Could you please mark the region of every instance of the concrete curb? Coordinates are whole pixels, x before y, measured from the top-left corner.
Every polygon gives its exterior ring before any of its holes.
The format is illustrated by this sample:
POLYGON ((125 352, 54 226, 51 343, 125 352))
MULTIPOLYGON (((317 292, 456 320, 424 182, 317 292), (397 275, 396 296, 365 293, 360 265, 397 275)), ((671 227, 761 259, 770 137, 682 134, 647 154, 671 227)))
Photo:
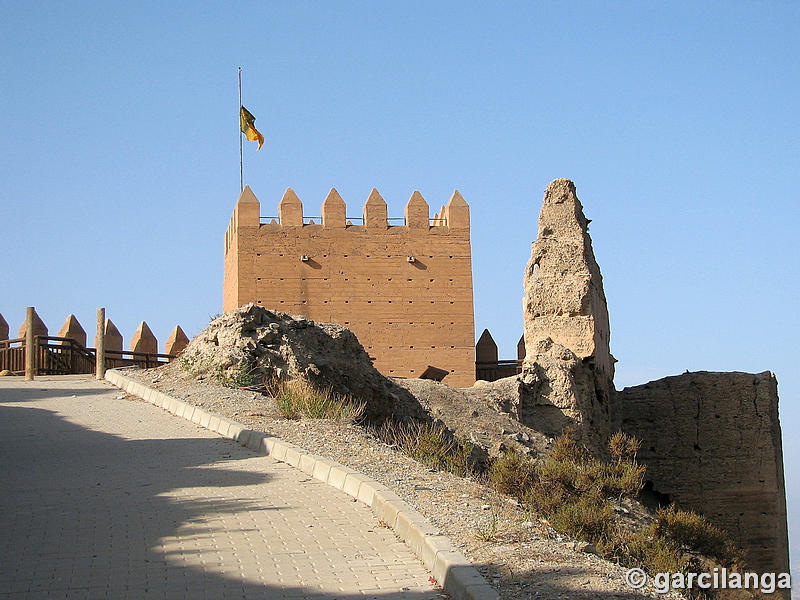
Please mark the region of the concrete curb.
POLYGON ((257 453, 264 454, 299 469, 310 476, 342 491, 371 507, 374 513, 404 541, 430 571, 435 579, 454 600, 499 600, 499 595, 460 551, 421 514, 386 486, 337 462, 310 454, 303 449, 271 435, 249 429, 243 424, 176 399, 125 376, 118 369, 106 371, 105 379, 114 385, 176 415, 233 440, 257 453))

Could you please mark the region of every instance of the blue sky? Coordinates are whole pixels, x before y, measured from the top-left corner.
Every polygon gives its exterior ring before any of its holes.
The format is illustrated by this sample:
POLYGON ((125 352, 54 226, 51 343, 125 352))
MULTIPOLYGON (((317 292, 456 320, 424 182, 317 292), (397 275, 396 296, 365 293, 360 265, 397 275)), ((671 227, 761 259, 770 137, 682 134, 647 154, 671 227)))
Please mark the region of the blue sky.
POLYGON ((0 311, 15 331, 33 304, 54 334, 70 312, 91 330, 96 306, 104 305, 127 341, 144 318, 162 343, 176 323, 193 336, 221 309, 222 238, 238 193, 237 66, 244 67, 244 101, 267 140, 261 152, 245 145, 245 180, 261 200, 263 214, 272 214, 285 188, 291 185, 314 215, 331 186, 337 188, 354 215, 376 186, 397 217, 415 188, 436 208, 458 188, 472 207, 476 334, 489 327, 504 358, 512 358, 522 327, 522 279, 545 186, 555 177, 573 178, 588 217, 609 304, 618 388, 689 370, 775 371, 779 381, 792 540, 800 543, 800 425, 800 377, 795 360, 800 272, 797 261, 800 74, 800 3, 778 2, 561 2, 521 3, 438 2, 104 3, 0 3, 0 152, 0 215, 4 254, 0 266, 0 311))

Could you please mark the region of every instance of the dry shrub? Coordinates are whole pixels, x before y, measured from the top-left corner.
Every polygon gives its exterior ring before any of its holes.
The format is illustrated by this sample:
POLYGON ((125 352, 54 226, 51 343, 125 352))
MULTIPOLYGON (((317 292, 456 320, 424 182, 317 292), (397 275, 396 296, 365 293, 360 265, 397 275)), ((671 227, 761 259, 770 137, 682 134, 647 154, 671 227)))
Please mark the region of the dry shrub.
POLYGON ((612 457, 618 461, 625 460, 635 461, 637 453, 641 446, 641 442, 636 438, 623 433, 621 430, 612 435, 609 441, 609 449, 612 457))
POLYGON ((339 395, 328 388, 321 388, 303 379, 271 381, 265 385, 268 393, 274 398, 278 410, 283 417, 290 419, 302 417, 313 419, 329 419, 344 423, 351 423, 359 421, 363 415, 365 408, 365 402, 356 402, 346 396, 339 395))
POLYGON ((646 467, 631 460, 620 460, 611 464, 604 465, 603 473, 601 478, 603 493, 607 495, 613 495, 619 498, 626 497, 636 497, 641 491, 643 487, 645 478, 646 467))
POLYGON ((573 427, 565 430, 563 434, 555 439, 547 458, 557 461, 576 462, 582 462, 590 458, 589 452, 582 446, 578 443, 578 432, 573 427))
POLYGON ((554 528, 575 538, 597 543, 606 538, 614 523, 614 512, 609 502, 604 498, 594 493, 588 493, 579 496, 572 501, 563 504, 557 508, 550 518, 550 522, 554 528))
POLYGON ((675 542, 653 534, 651 529, 625 535, 615 534, 597 545, 599 551, 607 558, 615 561, 626 567, 637 567, 644 568, 648 573, 677 572, 685 572, 691 567, 692 561, 675 542))
POLYGON ((679 545, 720 561, 725 566, 733 566, 739 564, 743 558, 741 551, 737 548, 728 534, 719 528, 708 522, 706 518, 692 511, 677 509, 674 505, 667 508, 658 509, 652 527, 652 531, 655 536, 670 540, 679 545))

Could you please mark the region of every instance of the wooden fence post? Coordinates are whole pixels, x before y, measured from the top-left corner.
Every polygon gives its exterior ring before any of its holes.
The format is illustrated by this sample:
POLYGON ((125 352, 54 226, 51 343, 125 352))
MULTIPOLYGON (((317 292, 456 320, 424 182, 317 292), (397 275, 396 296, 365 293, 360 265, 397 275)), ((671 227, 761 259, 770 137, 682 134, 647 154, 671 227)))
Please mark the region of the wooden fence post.
POLYGON ((105 371, 105 308, 97 308, 97 322, 96 345, 96 379, 100 380, 104 379, 105 371))
POLYGON ((36 368, 36 358, 37 350, 35 342, 34 327, 34 317, 35 311, 34 307, 27 307, 26 314, 26 323, 25 362, 25 381, 33 381, 36 368))

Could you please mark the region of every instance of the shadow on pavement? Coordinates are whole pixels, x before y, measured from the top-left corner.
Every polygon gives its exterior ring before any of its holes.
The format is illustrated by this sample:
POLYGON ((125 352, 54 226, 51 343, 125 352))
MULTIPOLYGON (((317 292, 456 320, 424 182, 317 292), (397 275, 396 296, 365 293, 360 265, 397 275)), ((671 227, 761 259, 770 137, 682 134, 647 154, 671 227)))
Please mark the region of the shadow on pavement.
POLYGON ((214 466, 218 463, 252 457, 251 453, 232 442, 221 438, 131 440, 77 426, 46 409, 0 406, 0 598, 200 598, 283 598, 413 600, 436 597, 436 591, 380 592, 363 594, 338 594, 289 585, 277 587, 214 572, 214 565, 182 565, 180 557, 160 546, 162 540, 192 529, 194 539, 202 539, 204 524, 226 514, 245 511, 280 510, 291 503, 291 497, 265 504, 211 497, 178 501, 164 494, 180 488, 242 486, 264 483, 267 475, 214 466))
POLYGON ((99 388, 43 388, 35 382, 21 383, 17 385, 8 385, 8 381, 2 381, 3 385, 0 389, 0 404, 26 402, 35 401, 50 398, 76 396, 74 397, 93 396, 100 395, 109 393, 109 389, 99 388))

